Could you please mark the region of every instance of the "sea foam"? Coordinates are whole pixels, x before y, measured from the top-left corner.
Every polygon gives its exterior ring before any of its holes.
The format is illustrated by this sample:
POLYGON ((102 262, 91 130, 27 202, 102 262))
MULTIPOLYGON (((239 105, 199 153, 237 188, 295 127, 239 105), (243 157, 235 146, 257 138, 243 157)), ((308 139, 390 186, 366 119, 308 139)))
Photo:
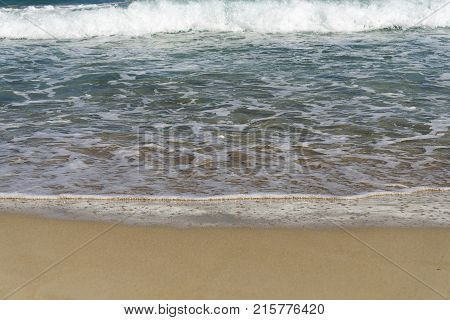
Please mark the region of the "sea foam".
POLYGON ((210 196, 178 196, 174 195, 160 196, 130 195, 118 195, 70 194, 48 195, 29 194, 17 193, 0 193, 0 200, 24 200, 63 201, 68 200, 83 201, 140 201, 151 202, 155 201, 182 202, 237 201, 272 200, 304 200, 308 201, 325 200, 337 200, 341 201, 346 200, 354 200, 381 197, 394 197, 426 192, 450 192, 450 187, 417 187, 413 188, 408 188, 398 191, 382 191, 370 192, 359 194, 343 196, 327 194, 278 194, 268 193, 246 194, 234 194, 210 196))
MULTIPOLYGON (((229 226, 294 227, 383 227, 450 227, 450 217, 447 210, 449 197, 449 192, 419 192, 433 190, 418 188, 409 192, 397 193, 380 193, 357 197, 346 198, 314 197, 295 198, 267 196, 262 195, 258 197, 246 195, 214 198, 138 198, 78 196, 28 197, 0 194, 0 211, 19 214, 24 213, 59 219, 103 221, 145 225, 166 225, 180 227, 225 227, 229 226), (166 201, 174 200, 169 205, 166 201)), ((432 191, 445 191, 435 189, 432 191)))
POLYGON ((15 39, 76 39, 103 36, 144 36, 157 33, 194 31, 279 33, 296 32, 357 32, 391 28, 401 28, 405 29, 413 27, 445 28, 450 26, 450 4, 445 0, 424 0, 334 1, 293 0, 280 1, 272 0, 249 1, 200 0, 194 1, 164 0, 136 1, 126 4, 83 5, 12 8, 0 8, 0 38, 15 39))

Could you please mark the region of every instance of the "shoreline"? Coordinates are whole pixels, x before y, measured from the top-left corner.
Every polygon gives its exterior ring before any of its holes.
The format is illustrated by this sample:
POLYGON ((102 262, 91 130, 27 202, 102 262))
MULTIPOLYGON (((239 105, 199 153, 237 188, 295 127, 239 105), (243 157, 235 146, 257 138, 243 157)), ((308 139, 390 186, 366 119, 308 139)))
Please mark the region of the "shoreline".
POLYGON ((291 193, 266 193, 244 194, 229 194, 206 196, 175 196, 177 195, 157 196, 136 195, 118 194, 105 195, 97 194, 69 194, 47 195, 20 193, 0 193, 0 200, 26 200, 43 201, 47 200, 51 201, 78 200, 119 201, 123 201, 172 202, 201 202, 242 201, 249 201, 260 200, 264 201, 287 200, 303 200, 308 201, 325 200, 329 201, 350 200, 355 200, 382 197, 391 197, 416 194, 417 193, 433 193, 450 192, 450 187, 417 187, 394 191, 376 191, 350 195, 315 194, 291 193))
POLYGON ((0 293, 3 298, 16 299, 396 299, 439 299, 450 297, 450 258, 448 247, 450 240, 450 228, 358 228, 342 229, 225 228, 184 228, 136 226, 98 222, 56 220, 13 214, 0 214, 0 293))
POLYGON ((411 193, 393 194, 350 199, 237 199, 198 201, 169 201, 159 200, 145 201, 141 200, 81 199, 57 198, 39 199, 12 199, 0 198, 0 213, 29 214, 47 218, 88 221, 117 222, 136 225, 157 225, 177 227, 284 227, 325 228, 341 226, 348 227, 450 227, 450 211, 448 207, 450 200, 450 191, 433 192, 417 191, 411 193))

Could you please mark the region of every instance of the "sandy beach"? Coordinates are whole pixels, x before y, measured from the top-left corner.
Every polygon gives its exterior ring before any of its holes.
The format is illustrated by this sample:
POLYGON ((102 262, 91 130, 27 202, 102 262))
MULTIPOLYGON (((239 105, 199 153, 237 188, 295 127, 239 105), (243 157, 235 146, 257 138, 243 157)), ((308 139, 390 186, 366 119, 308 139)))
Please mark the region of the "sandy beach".
POLYGON ((140 226, 84 221, 68 221, 13 214, 1 214, 0 219, 0 294, 2 298, 15 299, 441 299, 450 297, 450 228, 340 228, 323 229, 279 228, 183 228, 140 226))
MULTIPOLYGON (((321 300, 332 299, 450 299, 450 76, 449 66, 450 23, 450 0, 258 0, 130 0, 0 0, 0 298, 7 300, 182 299, 321 300)), ((412 308, 380 303, 378 307, 355 304, 361 316, 378 318, 373 309, 396 318, 424 318, 413 307, 434 320, 439 309, 411 301, 412 308)), ((75 314, 61 312, 50 303, 41 315, 25 302, 10 301, 12 316, 2 311, 4 319, 25 318, 14 311, 31 311, 33 318, 75 314)), ((100 318, 86 310, 87 319, 108 318, 96 301, 100 318)))

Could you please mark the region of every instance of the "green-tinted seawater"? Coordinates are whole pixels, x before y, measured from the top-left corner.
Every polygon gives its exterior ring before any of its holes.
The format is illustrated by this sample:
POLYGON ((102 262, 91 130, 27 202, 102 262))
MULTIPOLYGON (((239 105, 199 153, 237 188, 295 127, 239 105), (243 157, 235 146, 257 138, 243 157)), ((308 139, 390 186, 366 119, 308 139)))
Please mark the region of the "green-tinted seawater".
MULTIPOLYGON (((257 25, 251 30, 197 30, 130 35, 118 34, 109 36, 59 37, 58 29, 52 29, 53 38, 38 30, 32 34, 30 24, 23 31, 23 39, 4 37, 0 42, 0 193, 59 194, 213 195, 257 193, 303 193, 349 195, 375 191, 394 191, 417 187, 448 187, 450 179, 450 117, 450 29, 425 27, 400 30, 394 28, 357 32, 261 31, 257 25)), ((83 28, 73 21, 73 30, 83 28)))

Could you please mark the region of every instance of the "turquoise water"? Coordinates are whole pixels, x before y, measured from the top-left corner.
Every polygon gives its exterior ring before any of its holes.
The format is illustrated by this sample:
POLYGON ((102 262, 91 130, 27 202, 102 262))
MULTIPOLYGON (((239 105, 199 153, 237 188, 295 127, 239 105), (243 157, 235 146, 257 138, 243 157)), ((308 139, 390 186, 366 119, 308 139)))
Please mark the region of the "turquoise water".
POLYGON ((377 191, 399 191, 416 187, 448 187, 450 179, 450 117, 450 7, 443 1, 178 1, 171 0, 127 3, 78 4, 71 2, 27 2, 15 1, 0 9, 0 193, 52 194, 209 195, 261 193, 293 193, 349 195, 377 191))

